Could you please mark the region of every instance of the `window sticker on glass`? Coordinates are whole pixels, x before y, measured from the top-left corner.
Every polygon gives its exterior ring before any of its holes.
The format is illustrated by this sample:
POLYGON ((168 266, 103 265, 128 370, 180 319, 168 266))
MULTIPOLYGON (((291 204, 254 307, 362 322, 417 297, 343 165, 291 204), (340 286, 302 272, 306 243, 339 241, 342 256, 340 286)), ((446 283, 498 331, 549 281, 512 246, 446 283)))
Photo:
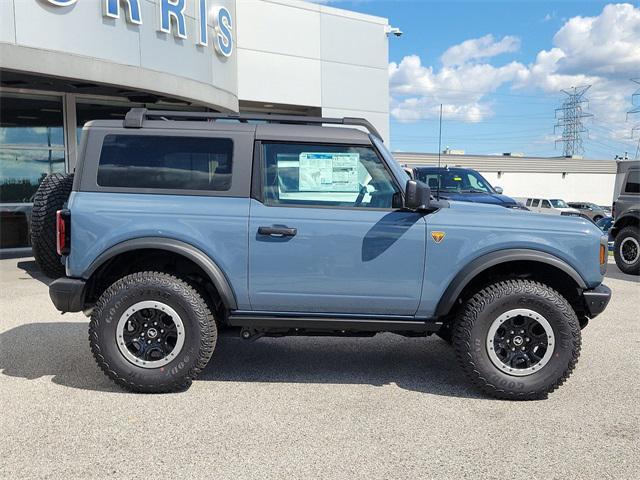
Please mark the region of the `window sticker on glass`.
POLYGON ((308 152, 302 152, 299 156, 299 191, 312 192, 316 191, 331 192, 357 192, 361 189, 358 181, 359 153, 308 152))

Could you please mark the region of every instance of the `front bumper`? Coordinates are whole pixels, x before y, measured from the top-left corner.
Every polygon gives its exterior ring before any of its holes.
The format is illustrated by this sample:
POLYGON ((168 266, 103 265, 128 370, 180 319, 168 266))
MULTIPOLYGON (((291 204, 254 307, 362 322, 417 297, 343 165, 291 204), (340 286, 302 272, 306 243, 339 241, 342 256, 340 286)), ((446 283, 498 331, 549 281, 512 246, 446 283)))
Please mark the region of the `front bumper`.
POLYGON ((78 312, 83 310, 84 302, 84 292, 86 284, 86 280, 80 279, 63 277, 55 280, 49 285, 49 294, 52 301, 56 308, 62 312, 78 312))
POLYGON ((595 288, 590 290, 583 290, 583 296, 588 318, 593 318, 603 312, 609 303, 611 296, 611 289, 605 285, 602 284, 595 288))

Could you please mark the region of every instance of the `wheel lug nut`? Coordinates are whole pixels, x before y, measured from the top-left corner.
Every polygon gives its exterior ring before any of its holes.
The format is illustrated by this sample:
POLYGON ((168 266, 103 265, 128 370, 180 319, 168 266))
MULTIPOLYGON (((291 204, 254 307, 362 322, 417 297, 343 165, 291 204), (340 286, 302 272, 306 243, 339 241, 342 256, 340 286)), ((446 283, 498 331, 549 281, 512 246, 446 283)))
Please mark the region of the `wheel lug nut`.
POLYGON ((510 334, 514 335, 512 334, 516 333, 512 330, 510 332, 510 334))
POLYGON ((147 343, 150 344, 151 344, 151 340, 147 340, 147 343))
POLYGON ((164 333, 164 329, 162 329, 161 328, 160 333, 164 333))
MULTIPOLYGON (((160 343, 161 343, 161 339, 158 339, 157 342, 160 343)), ((524 350, 524 347, 523 348, 524 350)))
POLYGON ((528 338, 527 336, 525 340, 527 341, 525 342, 527 342, 531 341, 530 340, 529 336, 528 338))
POLYGON ((155 325, 153 326, 157 326, 157 322, 152 323, 155 325))
POLYGON ((524 351, 525 349, 524 345, 523 347, 522 345, 521 350, 524 351))
POLYGON ((520 330, 520 333, 523 334, 524 334, 524 330, 520 330))
POLYGON ((149 326, 148 325, 146 322, 144 325, 145 328, 149 326))
POLYGON ((514 351, 515 351, 515 348, 512 347, 511 350, 514 351))

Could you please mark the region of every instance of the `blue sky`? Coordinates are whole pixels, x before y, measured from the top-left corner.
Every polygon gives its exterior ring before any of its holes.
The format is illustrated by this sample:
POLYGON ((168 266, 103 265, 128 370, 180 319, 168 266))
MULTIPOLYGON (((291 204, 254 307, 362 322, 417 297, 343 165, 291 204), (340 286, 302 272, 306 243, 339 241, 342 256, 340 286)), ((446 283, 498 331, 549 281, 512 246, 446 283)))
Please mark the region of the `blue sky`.
POLYGON ((631 96, 639 85, 634 85, 629 78, 640 78, 640 7, 637 2, 615 4, 596 1, 478 1, 330 1, 333 6, 385 17, 404 32, 401 38, 390 37, 391 139, 393 149, 407 151, 437 151, 437 112, 440 103, 444 103, 443 145, 477 154, 520 152, 530 155, 557 156, 562 154, 562 145, 554 146, 555 109, 564 99, 560 89, 587 84, 593 85, 585 96, 590 100, 588 111, 594 116, 584 122, 590 134, 584 136, 584 157, 610 159, 627 151, 632 159, 636 152, 640 131, 631 139, 632 126, 640 123, 640 114, 627 119, 626 112, 633 108, 631 96))

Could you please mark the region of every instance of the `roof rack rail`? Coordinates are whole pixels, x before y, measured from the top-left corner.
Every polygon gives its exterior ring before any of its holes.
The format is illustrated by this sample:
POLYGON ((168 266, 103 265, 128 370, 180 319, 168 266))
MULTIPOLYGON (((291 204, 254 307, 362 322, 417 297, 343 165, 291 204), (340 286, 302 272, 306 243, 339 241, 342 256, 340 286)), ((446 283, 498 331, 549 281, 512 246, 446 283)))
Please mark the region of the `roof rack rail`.
POLYGON ((363 118, 346 117, 342 118, 311 117, 307 116, 258 114, 226 113, 204 112, 173 111, 167 110, 149 110, 145 108, 132 108, 126 115, 123 123, 125 128, 142 128, 145 119, 173 120, 177 119, 186 120, 201 120, 205 121, 226 120, 236 120, 240 122, 255 121, 263 121, 272 123, 293 124, 330 124, 356 126, 364 127, 368 132, 382 140, 382 136, 370 122, 363 118))

